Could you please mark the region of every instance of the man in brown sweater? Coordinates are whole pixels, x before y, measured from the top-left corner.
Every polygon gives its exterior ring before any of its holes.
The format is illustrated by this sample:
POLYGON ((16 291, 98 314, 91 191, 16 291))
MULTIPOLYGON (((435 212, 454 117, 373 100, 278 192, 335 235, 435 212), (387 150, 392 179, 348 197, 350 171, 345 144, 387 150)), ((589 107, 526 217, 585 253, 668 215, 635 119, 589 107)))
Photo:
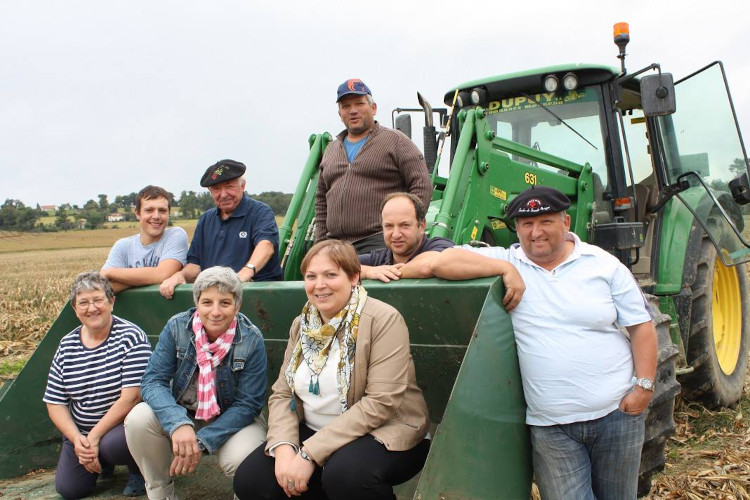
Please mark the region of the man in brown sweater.
POLYGON ((427 206, 432 198, 432 183, 422 154, 411 140, 401 132, 380 126, 374 119, 377 109, 369 89, 360 79, 350 79, 340 85, 337 94, 339 116, 347 129, 338 134, 338 139, 327 147, 321 162, 315 209, 315 241, 330 238, 341 239, 352 243, 360 254, 385 247, 380 220, 380 208, 385 196, 393 192, 406 192, 414 194, 427 206))

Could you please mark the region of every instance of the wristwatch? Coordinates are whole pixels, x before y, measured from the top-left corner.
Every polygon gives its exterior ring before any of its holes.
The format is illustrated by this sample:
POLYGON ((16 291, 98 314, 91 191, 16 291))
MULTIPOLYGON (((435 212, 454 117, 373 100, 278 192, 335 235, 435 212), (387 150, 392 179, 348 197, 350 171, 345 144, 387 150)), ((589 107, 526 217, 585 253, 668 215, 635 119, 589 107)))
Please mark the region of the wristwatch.
POLYGON ((637 378, 636 381, 635 385, 638 386, 647 391, 653 391, 654 389, 654 381, 648 378, 643 377, 645 378, 637 378))
POLYGON ((253 275, 254 277, 256 273, 257 275, 257 270, 255 265, 251 263, 244 265, 244 267, 245 267, 252 270, 254 274, 253 275))
POLYGON ((300 448, 300 449, 299 453, 300 457, 309 462, 314 463, 314 462, 310 456, 304 450, 300 448))

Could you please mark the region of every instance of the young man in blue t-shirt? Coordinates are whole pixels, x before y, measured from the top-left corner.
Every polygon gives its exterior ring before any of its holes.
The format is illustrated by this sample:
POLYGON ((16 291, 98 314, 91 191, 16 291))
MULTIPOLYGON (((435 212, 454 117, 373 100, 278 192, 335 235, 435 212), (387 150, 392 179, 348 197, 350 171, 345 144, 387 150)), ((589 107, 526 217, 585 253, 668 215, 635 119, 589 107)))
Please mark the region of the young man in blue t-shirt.
POLYGON ((109 279, 116 293, 128 287, 160 284, 185 266, 188 247, 187 233, 181 227, 168 227, 170 206, 169 193, 161 187, 148 185, 136 195, 134 212, 140 223, 140 230, 138 234, 118 240, 111 250, 108 258, 99 274, 109 279))

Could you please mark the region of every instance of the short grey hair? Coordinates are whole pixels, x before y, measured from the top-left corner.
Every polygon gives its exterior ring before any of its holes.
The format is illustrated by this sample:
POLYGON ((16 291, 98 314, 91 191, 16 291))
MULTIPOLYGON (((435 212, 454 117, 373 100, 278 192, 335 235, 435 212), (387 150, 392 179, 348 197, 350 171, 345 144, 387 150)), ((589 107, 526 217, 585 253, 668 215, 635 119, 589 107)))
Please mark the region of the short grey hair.
MULTIPOLYGON (((372 106, 375 104, 373 97, 369 94, 362 94, 366 99, 367 100, 369 105, 372 106)), ((337 102, 339 108, 340 110, 341 106, 340 101, 337 102)))
POLYGON ((83 292, 88 292, 98 290, 104 291, 106 298, 110 301, 116 297, 109 280, 101 275, 99 272, 94 270, 80 273, 75 277, 70 290, 70 304, 75 307, 77 295, 83 292))
POLYGON ((197 306, 202 293, 211 287, 215 287, 221 292, 226 293, 230 293, 234 296, 235 304, 239 307, 242 302, 242 283, 234 270, 228 267, 215 266, 206 269, 200 272, 193 285, 193 296, 195 305, 197 306))

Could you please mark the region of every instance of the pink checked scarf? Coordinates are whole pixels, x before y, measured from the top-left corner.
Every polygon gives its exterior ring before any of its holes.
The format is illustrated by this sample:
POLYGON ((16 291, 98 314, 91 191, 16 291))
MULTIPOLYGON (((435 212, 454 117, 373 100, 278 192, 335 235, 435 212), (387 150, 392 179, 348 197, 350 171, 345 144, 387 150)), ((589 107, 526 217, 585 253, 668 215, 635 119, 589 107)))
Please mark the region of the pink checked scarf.
POLYGON ((192 325, 195 336, 197 362, 199 370, 197 394, 198 406, 196 412, 196 419, 209 420, 220 413, 220 409, 217 403, 215 384, 215 370, 230 350, 236 330, 237 321, 236 317, 227 330, 214 342, 210 343, 197 311, 193 315, 192 325))

